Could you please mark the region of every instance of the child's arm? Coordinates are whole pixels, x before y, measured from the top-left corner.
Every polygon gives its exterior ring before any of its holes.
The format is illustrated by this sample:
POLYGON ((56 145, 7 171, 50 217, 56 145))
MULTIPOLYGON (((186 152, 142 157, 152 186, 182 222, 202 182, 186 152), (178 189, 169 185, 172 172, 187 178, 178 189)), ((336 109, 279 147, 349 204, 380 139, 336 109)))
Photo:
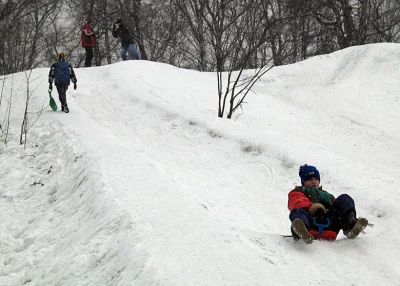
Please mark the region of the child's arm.
POLYGON ((303 209, 308 212, 310 207, 313 203, 311 202, 307 196, 300 192, 293 190, 295 191, 290 192, 288 196, 289 196, 288 203, 288 207, 290 211, 291 211, 296 208, 300 208, 303 209))

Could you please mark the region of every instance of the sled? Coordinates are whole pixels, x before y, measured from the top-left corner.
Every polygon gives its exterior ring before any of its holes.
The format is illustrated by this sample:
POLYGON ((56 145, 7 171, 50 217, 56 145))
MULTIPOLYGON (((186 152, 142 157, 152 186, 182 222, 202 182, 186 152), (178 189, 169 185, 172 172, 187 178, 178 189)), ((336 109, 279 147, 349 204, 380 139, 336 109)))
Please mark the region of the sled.
POLYGON ((49 92, 48 90, 50 99, 49 104, 50 106, 53 111, 57 111, 57 106, 55 101, 51 94, 51 90, 49 88, 49 92))

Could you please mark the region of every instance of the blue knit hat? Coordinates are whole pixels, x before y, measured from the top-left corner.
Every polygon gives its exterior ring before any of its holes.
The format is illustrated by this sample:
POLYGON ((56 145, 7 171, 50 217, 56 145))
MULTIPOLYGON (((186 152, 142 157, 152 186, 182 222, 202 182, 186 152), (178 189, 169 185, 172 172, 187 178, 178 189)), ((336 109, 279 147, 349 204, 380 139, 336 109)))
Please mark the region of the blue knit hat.
POLYGON ((300 166, 299 171, 299 175, 301 179, 301 184, 303 185, 307 180, 312 178, 314 177, 320 180, 320 174, 316 167, 310 165, 304 164, 306 165, 300 166))

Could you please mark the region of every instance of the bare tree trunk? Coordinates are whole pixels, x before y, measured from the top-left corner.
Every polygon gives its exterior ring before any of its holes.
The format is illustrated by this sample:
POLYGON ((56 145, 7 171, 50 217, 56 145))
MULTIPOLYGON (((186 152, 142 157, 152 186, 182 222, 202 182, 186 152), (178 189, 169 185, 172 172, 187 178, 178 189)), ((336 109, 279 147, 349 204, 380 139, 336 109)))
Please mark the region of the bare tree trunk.
POLYGON ((177 9, 182 13, 185 18, 186 22, 190 28, 191 35, 193 38, 193 48, 197 52, 193 54, 194 59, 195 58, 197 70, 204 71, 208 70, 207 59, 207 44, 206 39, 207 31, 204 19, 206 10, 206 6, 207 0, 173 0, 174 4, 177 9))
POLYGON ((28 112, 30 97, 29 80, 32 70, 27 78, 26 85, 27 88, 26 93, 26 97, 24 114, 23 121, 21 125, 20 141, 20 145, 22 145, 24 142, 24 149, 26 149, 27 136, 28 130, 28 112))
MULTIPOLYGON (((3 100, 4 90, 6 79, 6 77, 3 77, 2 82, 1 88, 0 99, 0 110, 1 112, 1 107, 3 100)), ((0 122, 0 130, 3 134, 4 133, 3 126, 0 122)))
POLYGON ((135 26, 135 32, 137 44, 138 44, 141 57, 144 61, 148 59, 145 47, 143 41, 143 39, 141 29, 141 16, 140 18, 141 12, 141 2, 140 0, 136 0, 132 3, 134 3, 134 9, 135 13, 133 13, 135 26))
POLYGON ((43 105, 40 111, 38 112, 34 112, 38 114, 36 118, 32 124, 30 126, 29 123, 30 118, 29 115, 29 108, 30 100, 32 95, 32 91, 30 89, 30 83, 36 79, 31 80, 32 70, 31 71, 30 69, 29 74, 25 74, 26 76, 26 97, 24 114, 23 121, 21 125, 20 141, 20 145, 24 144, 24 149, 26 149, 27 143, 27 136, 30 129, 38 119, 41 115, 43 110, 44 110, 43 105))
POLYGON ((12 76, 11 85, 10 96, 8 102, 8 107, 6 113, 6 123, 5 138, 5 142, 6 148, 8 145, 8 140, 10 125, 10 119, 12 103, 13 85, 13 74, 12 76))

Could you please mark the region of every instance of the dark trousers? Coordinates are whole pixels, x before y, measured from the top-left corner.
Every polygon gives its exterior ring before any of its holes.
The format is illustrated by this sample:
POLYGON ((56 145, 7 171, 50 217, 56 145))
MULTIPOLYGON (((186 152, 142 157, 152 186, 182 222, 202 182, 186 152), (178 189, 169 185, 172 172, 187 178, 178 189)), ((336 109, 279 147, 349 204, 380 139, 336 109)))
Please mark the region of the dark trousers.
MULTIPOLYGON (((346 220, 346 216, 349 211, 355 211, 355 205, 354 201, 350 196, 346 194, 342 194, 336 199, 332 207, 328 210, 326 214, 326 218, 329 218, 331 222, 329 227, 325 230, 331 230, 337 233, 345 227, 346 220)), ((297 208, 292 210, 289 216, 290 220, 292 221, 296 219, 299 219, 306 225, 307 229, 317 229, 313 223, 313 219, 308 212, 302 209, 297 208)), ((292 232, 293 235, 293 229, 292 232)))
POLYGON ((66 100, 66 92, 68 88, 68 85, 66 85, 56 84, 57 91, 59 96, 59 99, 61 103, 61 105, 63 105, 67 103, 66 100))
POLYGON ((85 63, 85 67, 91 67, 91 62, 93 58, 94 54, 93 51, 93 47, 85 47, 86 53, 85 63))

